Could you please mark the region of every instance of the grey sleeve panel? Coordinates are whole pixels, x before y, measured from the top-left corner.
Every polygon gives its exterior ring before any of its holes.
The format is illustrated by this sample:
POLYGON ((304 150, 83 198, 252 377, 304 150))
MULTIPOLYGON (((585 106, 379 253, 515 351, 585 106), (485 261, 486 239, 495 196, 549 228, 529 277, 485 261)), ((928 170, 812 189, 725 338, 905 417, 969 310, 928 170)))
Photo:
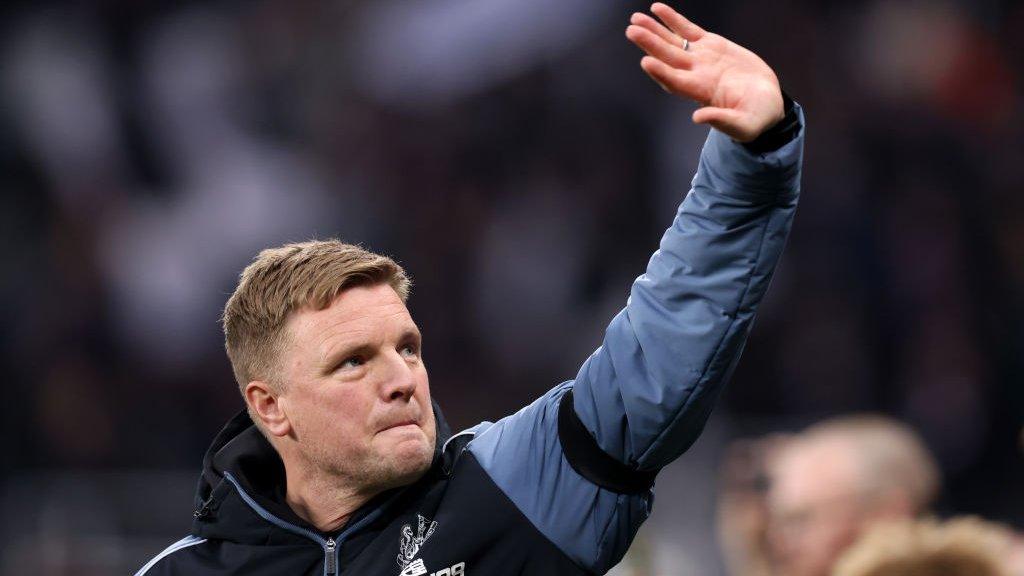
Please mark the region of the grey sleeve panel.
POLYGON ((563 457, 557 431, 558 401, 573 383, 566 382, 556 387, 528 406, 477 433, 467 447, 491 478, 535 527, 577 564, 590 571, 600 574, 605 572, 621 559, 639 527, 650 513, 653 494, 622 495, 600 488, 581 477, 563 457))
POLYGON ((576 414, 603 451, 622 462, 648 470, 659 469, 686 450, 701 431, 722 386, 736 362, 789 231, 797 202, 803 143, 803 127, 798 137, 775 152, 756 155, 713 129, 705 145, 692 188, 641 277, 634 282, 626 308, 611 321, 601 347, 584 363, 576 379, 559 385, 522 410, 478 432, 467 447, 488 474, 535 527, 579 565, 598 574, 604 573, 620 560, 651 509, 653 492, 629 496, 603 489, 581 477, 565 459, 558 436, 559 398, 572 387, 576 414))
POLYGON ((799 136, 775 152, 755 155, 714 129, 705 144, 693 185, 643 274, 634 283, 625 309, 610 322, 603 344, 583 365, 574 383, 574 408, 603 451, 625 463, 646 470, 657 470, 682 454, 696 440, 741 352, 757 307, 765 293, 791 227, 798 198, 803 145, 803 114, 798 108, 801 124, 799 136))

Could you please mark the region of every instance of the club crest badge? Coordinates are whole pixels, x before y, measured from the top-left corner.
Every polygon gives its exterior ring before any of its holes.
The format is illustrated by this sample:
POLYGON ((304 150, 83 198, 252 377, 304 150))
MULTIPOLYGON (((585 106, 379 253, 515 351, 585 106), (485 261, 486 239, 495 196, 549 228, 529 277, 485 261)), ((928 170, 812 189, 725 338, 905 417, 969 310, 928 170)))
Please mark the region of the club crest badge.
MULTIPOLYGON (((417 515, 417 525, 415 534, 411 524, 405 524, 401 529, 401 534, 397 559, 397 563, 402 571, 402 576, 406 576, 406 568, 415 565, 414 560, 420 549, 435 530, 438 522, 429 520, 421 515, 417 515)), ((423 567, 422 561, 419 561, 419 568, 423 567)), ((409 576, 413 576, 411 572, 409 576)))

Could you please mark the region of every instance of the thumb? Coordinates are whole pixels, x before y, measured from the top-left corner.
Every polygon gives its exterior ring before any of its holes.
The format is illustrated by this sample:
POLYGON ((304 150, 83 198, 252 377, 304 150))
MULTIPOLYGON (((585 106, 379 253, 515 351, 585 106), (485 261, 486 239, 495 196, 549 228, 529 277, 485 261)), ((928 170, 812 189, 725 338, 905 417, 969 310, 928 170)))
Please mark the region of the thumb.
POLYGON ((744 114, 732 109, 707 106, 695 110, 691 119, 698 124, 707 124, 738 141, 748 141, 752 139, 745 127, 744 114))

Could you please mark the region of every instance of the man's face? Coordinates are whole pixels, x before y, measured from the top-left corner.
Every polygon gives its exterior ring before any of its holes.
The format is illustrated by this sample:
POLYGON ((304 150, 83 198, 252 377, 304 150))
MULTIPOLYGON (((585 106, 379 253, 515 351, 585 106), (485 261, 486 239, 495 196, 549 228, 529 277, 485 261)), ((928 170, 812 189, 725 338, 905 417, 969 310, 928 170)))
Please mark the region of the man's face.
POLYGON ((412 483, 430 467, 435 444, 436 430, 426 370, 421 355, 421 334, 400 297, 388 284, 347 288, 324 310, 301 309, 293 313, 285 325, 285 343, 279 359, 284 390, 277 399, 291 426, 290 438, 305 461, 322 471, 352 483, 358 489, 374 492, 412 483))
POLYGON ((768 498, 769 514, 769 536, 774 560, 780 573, 789 576, 827 576, 840 555, 857 537, 868 517, 864 495, 856 466, 856 456, 846 444, 820 443, 797 443, 785 449, 772 466, 772 483, 768 498))

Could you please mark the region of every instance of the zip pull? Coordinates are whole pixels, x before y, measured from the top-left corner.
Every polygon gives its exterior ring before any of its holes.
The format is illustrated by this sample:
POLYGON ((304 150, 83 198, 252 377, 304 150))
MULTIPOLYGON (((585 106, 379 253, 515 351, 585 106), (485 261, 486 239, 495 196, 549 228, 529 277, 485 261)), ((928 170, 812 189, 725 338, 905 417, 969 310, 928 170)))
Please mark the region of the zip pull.
POLYGON ((334 576, 337 572, 336 541, 332 538, 329 538, 325 544, 326 566, 326 572, 327 576, 334 576))
POLYGON ((200 508, 194 511, 193 516, 197 519, 201 519, 209 515, 211 511, 211 506, 213 502, 213 494, 209 498, 202 503, 200 508))

